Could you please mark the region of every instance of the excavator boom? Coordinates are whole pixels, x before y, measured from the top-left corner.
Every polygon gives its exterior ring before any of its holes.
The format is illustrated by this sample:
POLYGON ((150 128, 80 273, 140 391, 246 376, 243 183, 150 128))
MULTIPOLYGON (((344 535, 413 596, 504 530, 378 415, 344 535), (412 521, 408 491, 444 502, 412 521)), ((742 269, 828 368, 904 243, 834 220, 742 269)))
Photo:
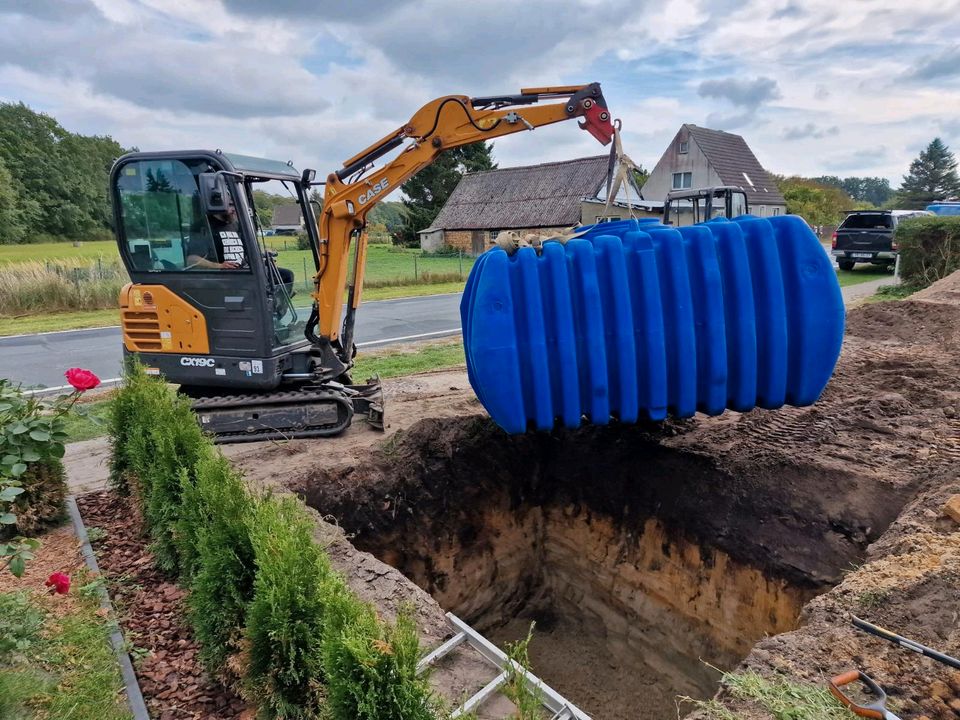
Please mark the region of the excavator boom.
POLYGON ((118 159, 111 173, 111 190, 119 251, 132 280, 120 293, 124 354, 135 357, 150 373, 162 375, 188 395, 203 427, 223 442, 336 435, 349 426, 355 413, 363 414, 371 425, 383 427, 383 404, 379 381, 355 386, 349 377, 355 351, 353 332, 356 309, 360 304, 367 244, 365 218, 374 205, 449 149, 575 118, 603 144, 613 136, 611 118, 598 84, 525 89, 514 95, 484 97, 442 96, 423 106, 404 125, 352 157, 326 179, 323 208, 316 217, 309 197, 314 171, 297 172, 291 164, 209 150, 131 152, 118 159), (256 184, 278 181, 290 190, 304 219, 316 265, 311 313, 305 324, 293 302, 293 272, 279 267, 265 242, 254 205, 256 184), (394 152, 379 168, 372 164, 394 152))
POLYGON ((334 375, 343 373, 352 365, 354 316, 361 300, 367 241, 365 232, 366 216, 375 204, 431 163, 446 150, 576 118, 580 119, 579 125, 603 144, 608 144, 614 135, 610 114, 598 83, 583 85, 524 89, 517 95, 474 97, 452 95, 438 98, 420 108, 406 124, 344 162, 343 168, 329 175, 326 182, 323 210, 318 220, 320 265, 315 278, 315 317, 317 336, 310 338, 324 350, 324 364, 334 366, 334 375), (400 153, 380 168, 372 169, 372 163, 405 144, 400 153), (352 277, 348 278, 349 251, 355 237, 352 277), (345 287, 347 290, 347 312, 340 332, 345 287), (560 100, 542 104, 543 100, 560 100))

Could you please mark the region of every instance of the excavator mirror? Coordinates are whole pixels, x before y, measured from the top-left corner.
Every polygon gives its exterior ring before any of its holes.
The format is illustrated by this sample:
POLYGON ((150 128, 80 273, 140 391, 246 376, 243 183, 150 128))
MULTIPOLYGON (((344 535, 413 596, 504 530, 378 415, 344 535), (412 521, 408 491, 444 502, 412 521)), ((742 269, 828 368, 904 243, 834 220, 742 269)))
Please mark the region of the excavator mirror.
POLYGON ((204 212, 208 214, 227 212, 229 208, 230 196, 224 176, 220 173, 212 172, 199 173, 200 197, 204 212))

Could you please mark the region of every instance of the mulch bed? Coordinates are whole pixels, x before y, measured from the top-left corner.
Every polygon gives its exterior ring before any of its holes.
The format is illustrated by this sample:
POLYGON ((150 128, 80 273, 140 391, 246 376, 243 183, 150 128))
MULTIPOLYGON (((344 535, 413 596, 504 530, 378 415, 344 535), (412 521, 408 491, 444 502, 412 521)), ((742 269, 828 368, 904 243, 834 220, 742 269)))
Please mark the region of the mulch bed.
POLYGON ((86 528, 99 528, 106 534, 92 543, 127 642, 134 647, 133 656, 141 689, 152 718, 156 720, 245 719, 254 717, 254 711, 235 693, 211 679, 202 668, 198 656, 198 647, 186 623, 185 592, 155 567, 137 510, 130 500, 105 490, 76 498, 86 528))

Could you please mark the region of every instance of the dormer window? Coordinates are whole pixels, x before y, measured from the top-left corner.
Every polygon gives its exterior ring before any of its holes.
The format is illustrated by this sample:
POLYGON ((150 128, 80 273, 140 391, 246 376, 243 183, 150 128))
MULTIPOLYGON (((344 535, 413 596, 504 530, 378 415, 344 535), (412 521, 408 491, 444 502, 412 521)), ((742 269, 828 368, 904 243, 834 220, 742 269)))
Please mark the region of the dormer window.
POLYGON ((680 141, 679 146, 679 154, 687 154, 689 151, 689 141, 680 141))

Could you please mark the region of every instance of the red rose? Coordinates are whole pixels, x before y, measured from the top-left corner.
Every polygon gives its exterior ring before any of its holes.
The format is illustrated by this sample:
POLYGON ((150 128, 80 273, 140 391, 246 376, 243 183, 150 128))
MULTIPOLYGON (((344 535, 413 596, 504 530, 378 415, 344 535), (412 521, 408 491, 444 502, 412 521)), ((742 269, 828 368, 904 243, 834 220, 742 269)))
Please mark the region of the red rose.
POLYGON ((51 593, 62 594, 68 594, 70 587, 70 576, 60 572, 55 572, 49 576, 48 580, 45 582, 45 586, 51 588, 51 593))
POLYGON ((72 368, 65 371, 65 376, 69 384, 78 391, 81 392, 95 388, 100 384, 100 380, 97 375, 88 370, 79 368, 72 368))

